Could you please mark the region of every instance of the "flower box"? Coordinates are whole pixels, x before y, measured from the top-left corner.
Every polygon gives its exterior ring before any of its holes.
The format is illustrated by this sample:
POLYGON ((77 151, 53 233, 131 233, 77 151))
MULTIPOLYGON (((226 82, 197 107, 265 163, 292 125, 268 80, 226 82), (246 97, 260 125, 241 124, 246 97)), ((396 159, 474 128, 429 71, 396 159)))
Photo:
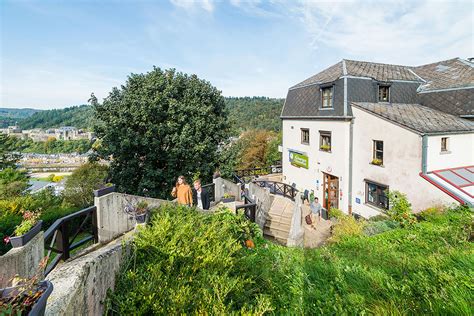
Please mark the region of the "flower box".
MULTIPOLYGON (((39 282, 37 286, 37 292, 42 291, 41 295, 36 300, 31 307, 31 309, 27 310, 27 314, 22 311, 21 315, 36 316, 40 316, 44 315, 47 301, 48 298, 52 292, 53 286, 51 282, 47 280, 39 282)), ((9 303, 8 299, 11 298, 17 294, 16 290, 20 288, 20 285, 15 287, 11 287, 3 289, 0 289, 0 298, 3 304, 8 304, 9 303)), ((22 302, 22 307, 25 308, 25 302, 22 302)))
POLYGON ((139 214, 135 215, 136 222, 139 224, 141 224, 145 223, 148 216, 148 211, 147 213, 139 214))
POLYGON ((225 203, 235 202, 235 197, 234 196, 230 197, 222 198, 222 202, 225 203))
POLYGON ((41 231, 42 224, 42 220, 39 220, 36 225, 31 228, 28 232, 23 235, 19 236, 10 237, 10 242, 13 248, 23 247, 27 243, 41 231))

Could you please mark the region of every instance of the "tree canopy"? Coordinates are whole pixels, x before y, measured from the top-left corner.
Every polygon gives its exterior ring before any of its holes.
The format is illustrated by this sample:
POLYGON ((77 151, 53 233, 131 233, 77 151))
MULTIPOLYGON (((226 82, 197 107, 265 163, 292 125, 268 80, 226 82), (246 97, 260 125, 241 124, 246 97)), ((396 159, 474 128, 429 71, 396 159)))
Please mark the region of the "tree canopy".
POLYGON ((91 159, 102 158, 111 159, 110 170, 111 181, 118 186, 118 190, 133 194, 145 194, 157 197, 167 197, 177 177, 182 174, 190 178, 198 172, 208 181, 217 165, 217 148, 228 136, 229 130, 224 100, 220 92, 208 82, 199 78, 195 75, 189 75, 173 70, 165 70, 155 67, 147 74, 132 74, 121 88, 114 88, 101 105, 93 95, 90 100, 94 107, 97 123, 94 129, 101 142, 99 146, 94 146, 95 154, 91 159))

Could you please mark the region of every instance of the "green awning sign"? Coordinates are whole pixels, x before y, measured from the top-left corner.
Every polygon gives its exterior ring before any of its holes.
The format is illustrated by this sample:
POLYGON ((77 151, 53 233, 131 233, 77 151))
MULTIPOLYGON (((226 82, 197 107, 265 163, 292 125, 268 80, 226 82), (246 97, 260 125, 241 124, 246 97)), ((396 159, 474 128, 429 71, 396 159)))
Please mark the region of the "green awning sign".
POLYGON ((298 167, 302 167, 308 169, 309 164, 308 161, 308 156, 303 154, 290 151, 289 154, 290 163, 294 166, 298 167))

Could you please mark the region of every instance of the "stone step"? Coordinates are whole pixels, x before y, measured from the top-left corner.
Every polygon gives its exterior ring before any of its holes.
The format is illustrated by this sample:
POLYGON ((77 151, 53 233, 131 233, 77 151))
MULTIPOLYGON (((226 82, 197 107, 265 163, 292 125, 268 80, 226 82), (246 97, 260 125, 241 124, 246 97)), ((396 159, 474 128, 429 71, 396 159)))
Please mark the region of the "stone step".
POLYGON ((289 235, 289 231, 283 229, 279 229, 274 227, 269 228, 265 227, 264 230, 264 234, 274 237, 282 238, 287 239, 289 235))
POLYGON ((267 221, 265 224, 264 228, 275 228, 288 231, 289 232, 291 228, 291 223, 284 223, 276 221, 267 221))

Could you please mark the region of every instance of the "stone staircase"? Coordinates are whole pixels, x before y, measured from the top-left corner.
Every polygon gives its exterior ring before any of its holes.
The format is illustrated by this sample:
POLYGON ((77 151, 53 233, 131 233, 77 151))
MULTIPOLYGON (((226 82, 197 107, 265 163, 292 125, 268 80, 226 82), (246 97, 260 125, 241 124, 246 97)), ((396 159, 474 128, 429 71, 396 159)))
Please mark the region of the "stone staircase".
POLYGON ((264 235, 273 239, 279 243, 286 245, 288 239, 291 226, 291 222, 294 209, 295 208, 294 203, 290 199, 275 195, 271 204, 270 211, 266 215, 266 220, 264 228, 264 235))

